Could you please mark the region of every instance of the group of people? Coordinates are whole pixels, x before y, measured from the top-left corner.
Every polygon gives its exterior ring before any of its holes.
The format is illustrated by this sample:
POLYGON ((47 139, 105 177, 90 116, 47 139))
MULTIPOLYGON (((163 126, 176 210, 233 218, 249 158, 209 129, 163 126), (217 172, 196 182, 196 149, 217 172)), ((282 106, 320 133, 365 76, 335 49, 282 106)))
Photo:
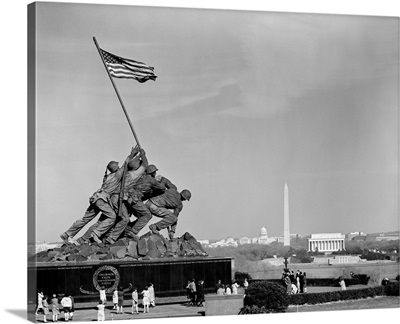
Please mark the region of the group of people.
POLYGON ((285 287, 286 285, 287 293, 290 294, 305 293, 307 289, 306 288, 306 284, 307 280, 306 273, 299 270, 297 270, 295 274, 293 270, 291 271, 288 269, 283 269, 285 270, 282 272, 282 276, 281 280, 285 287))
POLYGON ((35 313, 38 316, 40 311, 43 315, 43 322, 47 322, 47 316, 52 312, 52 318, 53 322, 58 322, 58 318, 63 310, 64 316, 64 321, 73 320, 74 312, 74 298, 70 295, 66 295, 62 298, 60 302, 56 294, 53 294, 51 299, 49 302, 49 298, 46 294, 45 296, 42 291, 38 291, 38 296, 37 307, 35 313))
MULTIPOLYGON (((232 280, 231 284, 222 284, 221 280, 218 280, 217 284, 216 285, 216 294, 219 295, 237 295, 238 293, 239 284, 235 281, 237 280, 232 280)), ((247 288, 248 284, 246 278, 244 283, 245 289, 247 288)))
MULTIPOLYGON (((155 295, 154 286, 152 283, 148 283, 148 284, 143 290, 143 291, 139 294, 143 296, 142 303, 144 309, 143 313, 149 313, 149 307, 155 307, 155 295)), ((130 289, 123 289, 123 287, 119 287, 113 291, 112 300, 113 305, 113 309, 116 310, 116 314, 123 314, 124 296, 126 291, 130 289)), ((107 302, 106 289, 105 287, 101 287, 100 291, 99 289, 100 297, 99 303, 97 306, 97 315, 98 321, 105 321, 105 307, 107 302)), ((131 310, 131 314, 139 314, 139 295, 137 288, 135 286, 131 294, 132 301, 131 310)))
POLYGON ((195 306, 202 307, 204 302, 205 302, 205 295, 204 280, 198 280, 197 284, 196 282, 194 278, 190 280, 189 280, 186 287, 188 301, 187 305, 190 306, 195 306))
POLYGON ((89 205, 83 217, 75 221, 68 230, 59 235, 64 242, 72 242, 79 231, 99 214, 98 221, 91 226, 81 237, 75 240, 76 244, 95 243, 101 243, 112 244, 122 237, 137 238, 138 233, 144 228, 153 216, 162 218, 159 222, 150 225, 149 228, 153 234, 158 234, 162 229, 167 229, 169 238, 173 240, 176 229, 179 214, 183 208, 182 201, 189 201, 192 193, 186 189, 179 192, 177 188, 169 179, 157 174, 158 169, 154 164, 149 164, 144 150, 135 146, 120 168, 118 162, 112 160, 107 164, 102 185, 89 199, 89 205), (135 218, 132 222, 130 219, 132 214, 135 218))

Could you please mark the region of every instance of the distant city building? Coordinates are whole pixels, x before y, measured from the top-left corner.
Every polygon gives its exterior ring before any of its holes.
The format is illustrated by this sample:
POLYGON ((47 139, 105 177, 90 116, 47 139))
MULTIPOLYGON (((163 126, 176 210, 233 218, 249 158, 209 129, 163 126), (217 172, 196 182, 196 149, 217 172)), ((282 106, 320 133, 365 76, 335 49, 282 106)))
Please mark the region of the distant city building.
POLYGON ((266 265, 275 266, 284 266, 285 262, 284 258, 279 258, 273 257, 275 258, 267 258, 262 260, 262 262, 268 264, 266 265))
POLYGON ((289 214, 289 195, 287 183, 285 183, 284 188, 284 246, 290 246, 290 233, 289 214))
POLYGON ((338 233, 324 233, 320 234, 311 234, 311 236, 308 240, 308 251, 312 251, 325 252, 327 253, 341 250, 345 250, 345 235, 338 233))
POLYGON ((207 246, 213 248, 220 247, 226 247, 231 246, 236 247, 238 246, 238 242, 231 237, 226 238, 228 239, 223 239, 219 241, 210 244, 207 246))
POLYGON ((258 237, 255 237, 251 238, 251 243, 254 244, 258 244, 258 237))
POLYGON ((262 227, 260 231, 259 240, 259 244, 268 244, 268 236, 267 229, 264 227, 262 227))
POLYGON ((364 261, 357 255, 337 255, 333 256, 322 256, 314 257, 313 262, 311 263, 322 264, 343 264, 358 263, 364 261))
POLYGON ((351 233, 348 233, 346 236, 346 240, 349 241, 353 240, 354 241, 365 241, 366 239, 366 234, 365 234, 362 232, 355 232, 351 233))
POLYGON ((278 240, 277 239, 276 237, 268 237, 268 233, 266 228, 264 227, 262 227, 260 231, 260 233, 258 237, 254 237, 250 238, 246 237, 239 238, 238 243, 242 245, 245 244, 269 244, 278 240))
POLYGON ((399 240, 399 234, 385 234, 383 233, 376 237, 377 242, 378 241, 391 240, 399 240))
POLYGON ((239 239, 239 243, 240 245, 249 244, 251 243, 251 240, 247 237, 243 237, 239 239))

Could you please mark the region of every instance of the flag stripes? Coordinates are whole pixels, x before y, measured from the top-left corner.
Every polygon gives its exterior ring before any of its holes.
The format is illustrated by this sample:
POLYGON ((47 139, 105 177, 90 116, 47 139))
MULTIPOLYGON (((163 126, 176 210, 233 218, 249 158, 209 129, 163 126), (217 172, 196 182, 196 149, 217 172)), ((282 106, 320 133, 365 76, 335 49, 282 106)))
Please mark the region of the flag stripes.
POLYGON ((151 80, 155 81, 157 77, 154 73, 154 68, 149 66, 144 63, 129 59, 123 58, 108 52, 102 49, 100 49, 101 52, 107 67, 111 75, 116 78, 123 78, 134 79, 142 83, 151 80))

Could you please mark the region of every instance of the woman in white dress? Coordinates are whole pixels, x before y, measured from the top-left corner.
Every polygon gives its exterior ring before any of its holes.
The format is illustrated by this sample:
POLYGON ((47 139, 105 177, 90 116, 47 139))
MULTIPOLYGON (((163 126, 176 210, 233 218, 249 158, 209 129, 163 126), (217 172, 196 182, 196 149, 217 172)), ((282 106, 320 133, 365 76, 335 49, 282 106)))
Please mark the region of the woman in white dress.
POLYGON ((147 285, 141 293, 143 295, 143 299, 144 313, 149 313, 149 309, 150 301, 148 288, 147 285))

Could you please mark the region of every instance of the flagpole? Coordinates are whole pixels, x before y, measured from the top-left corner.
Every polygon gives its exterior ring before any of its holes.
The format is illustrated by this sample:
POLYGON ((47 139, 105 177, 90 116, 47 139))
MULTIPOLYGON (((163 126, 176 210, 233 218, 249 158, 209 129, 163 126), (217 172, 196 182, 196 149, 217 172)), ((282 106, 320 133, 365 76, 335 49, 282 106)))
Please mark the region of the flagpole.
POLYGON ((99 46, 95 37, 93 37, 94 42, 101 58, 108 75, 113 86, 117 96, 119 100, 124 113, 126 117, 134 137, 140 151, 141 147, 137 136, 125 107, 118 90, 110 73, 105 62, 104 58, 102 54, 99 46))
MULTIPOLYGON (((105 62, 99 46, 95 37, 93 37, 94 42, 101 58, 108 75, 113 86, 122 108, 127 119, 138 147, 141 151, 141 147, 138 138, 131 122, 128 114, 126 110, 123 102, 118 90, 110 73, 105 62)), ((124 194, 124 188, 127 170, 127 163, 125 163, 122 177, 119 197, 118 216, 122 217, 122 206, 124 194)))

